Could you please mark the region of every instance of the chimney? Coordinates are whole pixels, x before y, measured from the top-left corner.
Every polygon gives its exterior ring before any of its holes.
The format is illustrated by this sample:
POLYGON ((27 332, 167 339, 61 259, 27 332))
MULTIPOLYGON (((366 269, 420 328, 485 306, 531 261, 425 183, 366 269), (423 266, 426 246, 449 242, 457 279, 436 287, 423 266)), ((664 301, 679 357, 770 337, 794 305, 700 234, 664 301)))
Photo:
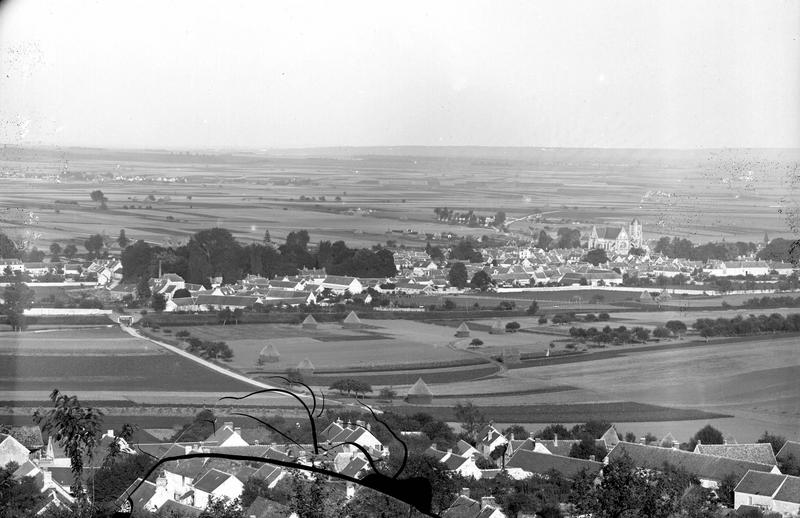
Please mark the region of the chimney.
POLYGON ((639 438, 639 444, 644 445, 646 444, 646 440, 644 436, 643 436, 639 438))
POLYGON ((453 451, 452 448, 448 448, 447 451, 448 454, 452 454, 453 451))
POLYGON ((465 497, 470 498, 470 488, 462 488, 460 494, 465 497))
POLYGON ((223 426, 224 428, 228 428, 233 429, 233 422, 224 422, 223 426))
POLYGON ((431 448, 435 450, 439 448, 437 448, 437 443, 433 442, 430 447, 431 448))
POLYGON ((676 450, 679 449, 679 442, 677 441, 672 441, 672 449, 676 450))
POLYGON ((371 432, 371 425, 368 421, 366 424, 366 429, 371 432))
POLYGON ((537 439, 535 437, 535 432, 529 432, 529 438, 533 440, 537 439))
POLYGON ((114 438, 115 436, 114 430, 113 429, 109 429, 106 435, 111 438, 114 438))
POLYGON ((481 498, 481 508, 482 510, 489 506, 494 507, 497 505, 493 496, 485 496, 481 498))
POLYGON ((361 420, 357 420, 356 423, 357 426, 361 427, 365 427, 365 422, 361 420))
POLYGON ((43 480, 43 487, 44 489, 48 488, 53 487, 52 473, 48 470, 42 470, 43 480))
MULTIPOLYGON (((723 445, 727 445, 728 443, 728 442, 727 438, 723 438, 723 445)), ((699 441, 698 442, 699 444, 699 441)))
POLYGON ((234 427, 234 429, 233 429, 236 434, 241 435, 241 431, 242 431, 241 427, 234 427))
POLYGON ((554 434, 554 444, 553 442, 554 447, 558 447, 558 438, 557 434, 554 434))
POLYGON ((513 441, 515 440, 515 436, 513 432, 511 432, 510 435, 510 439, 508 440, 513 441))
POLYGON ((702 445, 701 439, 700 441, 698 438, 697 443, 697 445, 702 445))
POLYGON ((185 445, 184 448, 185 454, 189 455, 192 451, 192 446, 190 445, 185 445))
POLYGON ((596 461, 596 456, 594 455, 590 455, 589 458, 590 461, 596 461))

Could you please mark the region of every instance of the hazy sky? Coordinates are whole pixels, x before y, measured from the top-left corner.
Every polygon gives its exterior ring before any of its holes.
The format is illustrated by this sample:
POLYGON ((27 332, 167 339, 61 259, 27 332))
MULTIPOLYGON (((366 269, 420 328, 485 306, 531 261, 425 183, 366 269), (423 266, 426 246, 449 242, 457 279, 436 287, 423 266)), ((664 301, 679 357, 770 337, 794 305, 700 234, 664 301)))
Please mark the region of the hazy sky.
POLYGON ((172 148, 235 147, 250 148, 381 145, 459 145, 595 147, 797 147, 800 143, 800 1, 781 1, 538 1, 302 2, 14 0, 0 5, 0 141, 9 143, 172 148))

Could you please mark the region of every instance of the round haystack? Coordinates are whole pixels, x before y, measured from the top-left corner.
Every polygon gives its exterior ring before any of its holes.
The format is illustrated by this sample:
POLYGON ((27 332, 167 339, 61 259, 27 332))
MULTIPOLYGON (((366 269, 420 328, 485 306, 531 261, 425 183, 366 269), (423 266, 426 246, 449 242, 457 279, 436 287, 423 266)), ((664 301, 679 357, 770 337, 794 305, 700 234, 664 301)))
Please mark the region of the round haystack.
POLYGON ((318 325, 318 323, 310 313, 303 321, 301 324, 301 328, 304 329, 317 329, 318 325))
POLYGON ((313 375, 315 368, 308 358, 305 358, 298 364, 297 369, 298 373, 302 375, 313 375))
POLYGON ((500 320, 496 319, 489 331, 490 334, 505 334, 505 329, 500 320))
POLYGON ((412 404, 431 404, 433 398, 433 394, 426 383, 420 377, 413 386, 409 390, 405 398, 405 402, 412 404))
POLYGON ((639 299, 640 303, 653 303, 653 298, 649 291, 645 290, 643 290, 639 299))
POLYGON ((259 361, 267 363, 275 363, 280 361, 280 355, 277 349, 274 344, 270 343, 261 350, 259 357, 259 361))
POLYGON ((363 327, 363 323, 359 318, 354 311, 351 311, 344 320, 342 326, 346 329, 357 329, 363 327))
POLYGON ((657 300, 662 302, 671 300, 672 296, 668 293, 666 289, 663 289, 657 297, 657 300))
POLYGON ((466 323, 467 322, 462 322, 460 326, 458 327, 456 331, 455 336, 461 338, 470 336, 470 330, 466 323))

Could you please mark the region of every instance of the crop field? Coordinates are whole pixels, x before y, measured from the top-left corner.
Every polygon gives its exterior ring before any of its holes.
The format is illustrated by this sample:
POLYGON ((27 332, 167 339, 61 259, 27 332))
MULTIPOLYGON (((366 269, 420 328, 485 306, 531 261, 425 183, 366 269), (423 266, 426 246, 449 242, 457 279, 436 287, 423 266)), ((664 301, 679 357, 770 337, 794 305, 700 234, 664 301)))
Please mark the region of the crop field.
POLYGON ((453 330, 445 327, 409 321, 383 320, 369 320, 365 329, 344 329, 338 324, 320 323, 317 330, 301 329, 299 325, 276 324, 244 324, 236 326, 206 326, 183 328, 173 328, 175 332, 182 329, 189 331, 192 336, 207 340, 225 340, 234 352, 233 365, 242 369, 255 369, 260 351, 268 344, 274 344, 280 355, 280 362, 265 364, 263 368, 273 372, 281 372, 307 358, 320 370, 333 370, 341 368, 379 368, 383 366, 396 366, 456 362, 471 358, 467 353, 450 349, 447 345, 456 341, 453 330))
MULTIPOLYGON (((26 208, 35 212, 35 231, 41 233, 41 250, 53 241, 81 243, 85 236, 101 231, 113 237, 124 227, 129 237, 164 244, 182 242, 198 230, 215 226, 228 227, 240 241, 261 241, 267 228, 277 241, 294 229, 308 229, 313 241, 343 239, 352 245, 368 246, 392 240, 399 245, 425 246, 425 233, 448 232, 479 237, 496 231, 436 222, 432 209, 442 207, 488 215, 504 209, 509 220, 522 218, 510 225, 512 235, 525 236, 566 225, 590 228, 591 224, 618 224, 637 217, 643 222, 646 236, 681 235, 696 241, 730 239, 760 240, 766 230, 775 238, 786 223, 776 207, 785 194, 783 167, 758 170, 758 189, 752 189, 730 174, 734 162, 748 159, 756 169, 760 160, 790 161, 798 158, 789 151, 730 152, 501 149, 398 149, 308 150, 303 152, 202 154, 159 151, 123 151, 85 149, 7 148, 0 153, 0 171, 13 174, 5 179, 0 209, 26 208), (100 187, 108 199, 108 211, 97 210, 88 193, 100 187)), ((0 218, 6 232, 25 230, 8 218, 0 218)))
POLYGON ((64 391, 116 391, 122 393, 126 391, 247 391, 249 386, 202 367, 189 360, 165 351, 152 343, 134 338, 113 327, 102 327, 92 329, 27 331, 22 333, 0 332, 0 390, 16 391, 39 390, 49 393, 54 388, 64 391))

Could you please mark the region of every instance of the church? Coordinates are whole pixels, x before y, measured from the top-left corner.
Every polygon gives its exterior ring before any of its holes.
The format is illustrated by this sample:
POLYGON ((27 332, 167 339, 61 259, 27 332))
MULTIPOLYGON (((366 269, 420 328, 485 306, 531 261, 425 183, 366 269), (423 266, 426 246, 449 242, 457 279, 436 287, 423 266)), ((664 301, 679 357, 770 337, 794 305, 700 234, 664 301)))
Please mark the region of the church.
POLYGON ((598 230, 597 226, 593 226, 588 242, 588 249, 601 249, 611 252, 623 254, 627 254, 631 247, 642 248, 644 243, 642 230, 642 226, 638 219, 633 219, 629 224, 627 230, 624 226, 620 227, 604 227, 598 230))

